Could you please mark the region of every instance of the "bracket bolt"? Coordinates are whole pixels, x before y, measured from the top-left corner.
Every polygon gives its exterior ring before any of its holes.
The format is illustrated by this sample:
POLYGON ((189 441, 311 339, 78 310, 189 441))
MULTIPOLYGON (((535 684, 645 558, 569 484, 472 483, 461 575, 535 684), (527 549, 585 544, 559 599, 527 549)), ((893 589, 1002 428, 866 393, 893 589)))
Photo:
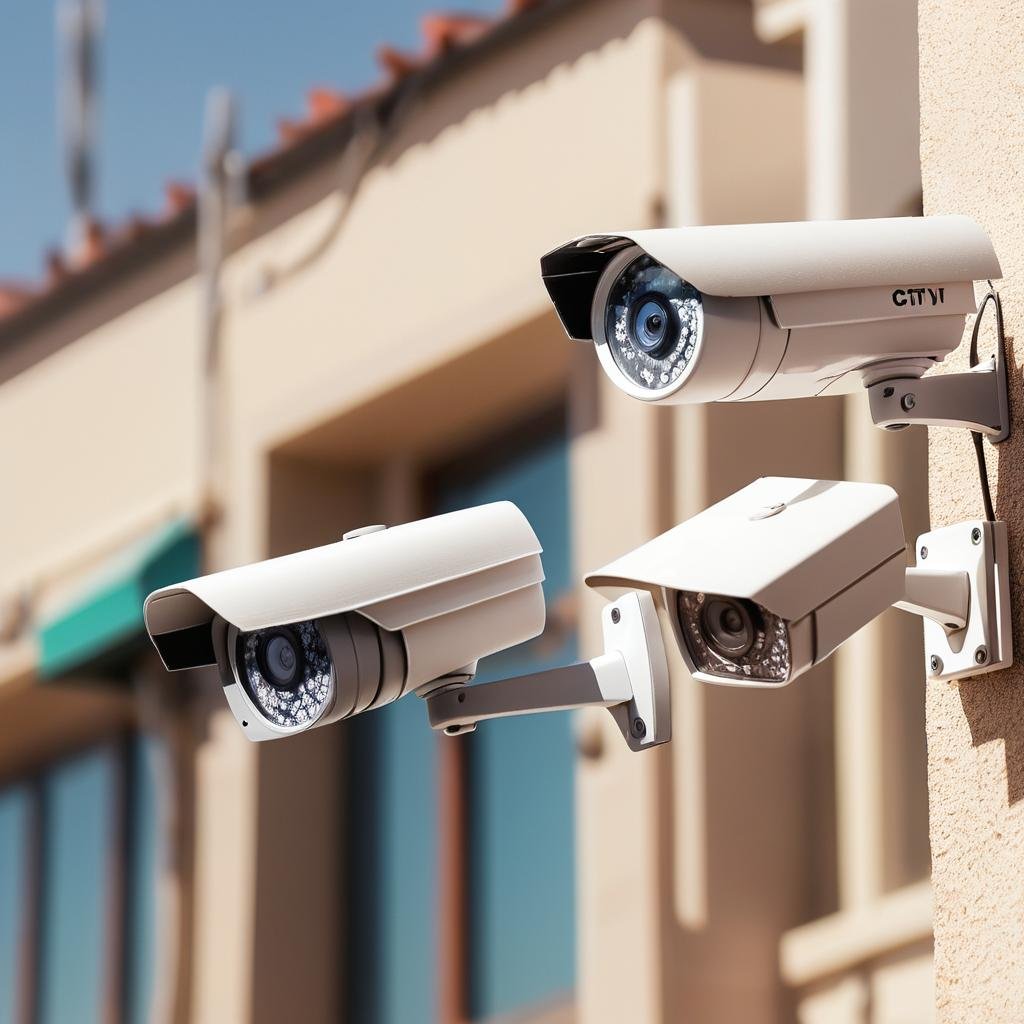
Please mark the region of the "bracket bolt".
POLYGON ((613 624, 618 624, 621 619, 621 611, 617 608, 613 608, 611 611, 611 620, 613 624))
POLYGON ((976 545, 980 543, 982 538, 982 532, 979 527, 975 527, 972 531, 971 536, 972 542, 976 545))
POLYGON ((912 393, 907 393, 901 400, 901 407, 903 410, 908 412, 915 408, 916 404, 916 396, 912 393))
POLYGON ((925 545, 920 548, 920 559, 927 559, 928 555, 928 549, 925 545))
POLYGON ((929 661, 929 668, 933 674, 937 674, 941 673, 943 666, 942 660, 936 655, 931 655, 929 661))
POLYGON ((631 730, 634 736, 638 738, 643 738, 646 734, 647 729, 643 720, 638 717, 633 720, 631 730))
POLYGON ((982 665, 986 663, 988 659, 988 654, 987 649, 983 646, 979 646, 975 652, 974 659, 978 665, 982 665))

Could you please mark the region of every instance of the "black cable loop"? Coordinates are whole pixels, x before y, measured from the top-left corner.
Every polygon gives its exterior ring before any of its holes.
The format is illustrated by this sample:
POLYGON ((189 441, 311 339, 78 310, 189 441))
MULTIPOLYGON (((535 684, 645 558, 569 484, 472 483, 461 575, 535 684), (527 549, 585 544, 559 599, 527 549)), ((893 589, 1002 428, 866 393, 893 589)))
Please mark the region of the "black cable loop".
MULTIPOLYGON (((989 280, 989 290, 982 300, 979 306, 972 332, 969 356, 969 364, 972 369, 979 364, 979 334, 985 310, 991 300, 995 310, 997 343, 1001 351, 996 355, 996 359, 1005 358, 1005 345, 1004 324, 1000 296, 989 280)), ((983 435, 979 432, 971 431, 976 453, 980 483, 986 519, 990 522, 996 521, 983 443, 983 435)))

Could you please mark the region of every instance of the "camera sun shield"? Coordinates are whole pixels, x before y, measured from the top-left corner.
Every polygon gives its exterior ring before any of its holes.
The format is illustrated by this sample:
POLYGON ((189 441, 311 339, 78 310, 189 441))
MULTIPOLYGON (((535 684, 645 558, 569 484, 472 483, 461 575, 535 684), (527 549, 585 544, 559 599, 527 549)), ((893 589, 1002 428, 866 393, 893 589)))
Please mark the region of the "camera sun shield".
POLYGON ((664 228, 580 236, 541 258, 542 279, 569 338, 593 342, 605 374, 627 395, 646 402, 687 403, 781 399, 850 393, 887 381, 919 378, 960 344, 966 316, 977 311, 974 282, 1003 276, 987 233, 969 217, 946 216, 664 228))
POLYGON ((544 629, 545 613, 540 542, 522 512, 510 502, 497 502, 386 529, 359 531, 337 543, 205 576, 154 592, 146 600, 144 614, 148 632, 167 669, 175 670, 217 665, 229 706, 250 739, 274 739, 376 708, 411 692, 424 693, 451 677, 472 675, 476 660, 537 637, 544 629))
POLYGON ((586 578, 587 585, 606 592, 639 587, 660 594, 688 669, 702 681, 736 685, 776 687, 787 683, 826 657, 847 638, 903 595, 906 558, 902 525, 896 492, 884 485, 785 478, 763 478, 586 578))

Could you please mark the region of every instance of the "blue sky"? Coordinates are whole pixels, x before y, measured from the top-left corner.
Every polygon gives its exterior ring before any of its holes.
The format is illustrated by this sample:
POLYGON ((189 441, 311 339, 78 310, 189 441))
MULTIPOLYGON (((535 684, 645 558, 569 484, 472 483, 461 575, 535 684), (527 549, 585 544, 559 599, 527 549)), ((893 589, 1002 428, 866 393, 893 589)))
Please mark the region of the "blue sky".
MULTIPOLYGON (((379 77, 373 50, 382 41, 409 48, 419 46, 419 17, 437 8, 497 12, 503 0, 460 0, 451 7, 439 0, 106 0, 106 25, 101 55, 100 136, 98 159, 98 212, 102 218, 115 220, 132 211, 155 212, 163 205, 163 184, 170 179, 194 179, 200 143, 204 98, 211 85, 222 84, 234 89, 242 105, 242 145, 250 153, 273 142, 277 118, 302 112, 306 88, 320 84, 357 90, 379 77)), ((69 208, 56 122, 55 0, 12 0, 4 6, 4 30, 0 35, 0 278, 40 276, 44 248, 62 241, 69 208)))

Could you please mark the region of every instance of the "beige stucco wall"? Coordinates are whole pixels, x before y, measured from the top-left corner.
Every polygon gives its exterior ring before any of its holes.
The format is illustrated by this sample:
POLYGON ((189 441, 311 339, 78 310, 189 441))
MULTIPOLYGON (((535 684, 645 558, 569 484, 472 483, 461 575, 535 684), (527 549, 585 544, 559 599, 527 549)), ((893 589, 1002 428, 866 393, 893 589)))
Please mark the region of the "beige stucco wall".
MULTIPOLYGON (((1020 660, 1023 605, 1019 584, 1023 534, 1021 457, 1024 452, 1019 340, 1024 322, 1024 205, 1022 201, 1021 65, 1024 58, 1024 8, 1012 0, 920 0, 923 182, 926 213, 966 213, 978 219, 992 236, 1004 270, 1002 290, 1010 348, 1013 437, 997 450, 987 449, 998 518, 1009 521, 1012 587, 1018 665, 1010 670, 955 684, 930 684, 927 693, 931 845, 935 896, 936 992, 941 1023, 1018 1022, 1024 1019, 1024 669, 1020 660)), ((970 437, 963 431, 932 430, 930 447, 931 513, 935 526, 983 515, 970 437)), ((968 358, 965 345, 949 362, 949 369, 963 369, 968 358)))
MULTIPOLYGON (((200 435, 198 313, 193 280, 175 284, 99 325, 82 329, 89 315, 67 318, 71 322, 47 326, 31 343, 41 351, 70 330, 73 341, 0 384, 0 436, 17 442, 0 445, 0 473, 6 493, 19 499, 5 503, 0 534, 0 592, 67 573, 69 563, 89 552, 115 549, 130 537, 194 506, 199 484, 200 435)), ((139 291, 148 288, 145 280, 134 285, 139 291)), ((162 270, 142 277, 158 279, 162 270)))

